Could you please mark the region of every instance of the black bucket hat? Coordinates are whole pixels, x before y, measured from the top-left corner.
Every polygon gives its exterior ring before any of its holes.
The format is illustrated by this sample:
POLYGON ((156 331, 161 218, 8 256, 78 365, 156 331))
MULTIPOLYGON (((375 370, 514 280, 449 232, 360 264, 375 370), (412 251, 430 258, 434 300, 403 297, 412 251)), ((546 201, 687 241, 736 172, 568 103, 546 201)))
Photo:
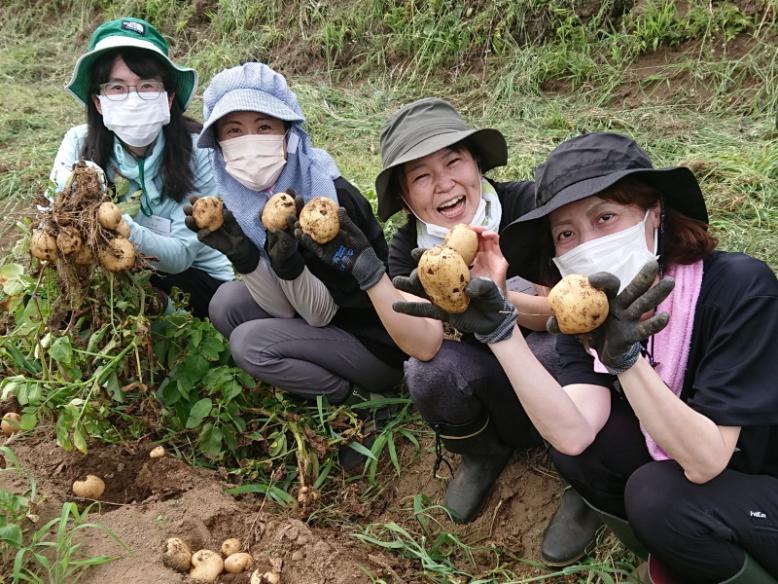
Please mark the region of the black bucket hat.
POLYGON ((554 253, 549 230, 543 219, 560 207, 599 193, 625 177, 631 177, 655 188, 660 193, 665 204, 688 217, 708 223, 708 215, 703 196, 694 174, 687 167, 654 168, 648 155, 629 137, 613 133, 590 133, 573 138, 559 145, 535 171, 535 209, 510 223, 500 235, 500 247, 509 264, 509 275, 517 275, 539 284, 550 285, 555 282, 544 281, 543 273, 559 274, 548 253, 554 253))
POLYGON ((501 132, 491 128, 478 129, 470 127, 449 103, 439 98, 425 98, 404 106, 393 114, 382 127, 380 134, 380 146, 383 168, 377 177, 375 184, 378 202, 378 215, 384 221, 402 208, 400 194, 389 192, 390 179, 394 169, 403 164, 423 157, 468 138, 475 146, 479 159, 481 173, 507 163, 507 144, 501 132))

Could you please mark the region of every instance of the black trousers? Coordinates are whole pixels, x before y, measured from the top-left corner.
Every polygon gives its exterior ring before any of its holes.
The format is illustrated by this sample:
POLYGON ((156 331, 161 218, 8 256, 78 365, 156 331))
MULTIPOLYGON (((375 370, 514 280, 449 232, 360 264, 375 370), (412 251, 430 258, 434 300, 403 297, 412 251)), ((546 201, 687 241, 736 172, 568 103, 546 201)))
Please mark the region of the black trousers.
POLYGON ((208 318, 208 307, 212 297, 220 285, 225 282, 214 278, 204 271, 194 268, 190 268, 178 274, 166 274, 162 273, 153 275, 150 279, 151 285, 169 294, 174 286, 180 289, 189 295, 189 302, 188 307, 194 316, 201 318, 208 318))
POLYGON ((637 536, 652 554, 674 574, 680 583, 719 583, 735 574, 742 568, 746 551, 772 575, 778 577, 778 478, 765 475, 751 475, 728 469, 705 484, 694 484, 686 478, 680 465, 673 461, 654 461, 648 453, 638 420, 625 402, 614 398, 610 418, 588 449, 578 456, 567 456, 552 449, 552 458, 559 471, 585 499, 598 508, 628 520, 637 536))

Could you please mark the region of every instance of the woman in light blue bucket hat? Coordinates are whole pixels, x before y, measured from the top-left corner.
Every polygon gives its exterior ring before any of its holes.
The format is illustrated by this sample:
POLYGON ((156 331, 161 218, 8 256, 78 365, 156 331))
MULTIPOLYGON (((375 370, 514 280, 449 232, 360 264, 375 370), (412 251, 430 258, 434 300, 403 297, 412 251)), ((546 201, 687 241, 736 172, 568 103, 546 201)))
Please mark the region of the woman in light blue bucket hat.
POLYGON ((151 265, 158 270, 150 282, 167 294, 175 286, 189 294, 189 308, 196 316, 207 317, 208 302, 221 283, 234 279, 234 273, 228 260, 219 252, 202 244, 184 223, 183 205, 188 194, 211 194, 215 186, 208 156, 193 145, 201 125, 183 114, 196 91, 197 77, 195 70, 177 65, 168 57, 168 43, 153 26, 141 19, 127 17, 104 22, 92 34, 86 53, 79 58, 66 88, 86 110, 86 123, 72 128, 66 134, 54 161, 51 178, 59 190, 64 187, 75 163, 81 158, 93 161, 103 170, 111 183, 129 183, 117 202, 138 194, 138 204, 127 204, 124 218, 129 226, 129 239, 141 253, 155 258, 151 265))

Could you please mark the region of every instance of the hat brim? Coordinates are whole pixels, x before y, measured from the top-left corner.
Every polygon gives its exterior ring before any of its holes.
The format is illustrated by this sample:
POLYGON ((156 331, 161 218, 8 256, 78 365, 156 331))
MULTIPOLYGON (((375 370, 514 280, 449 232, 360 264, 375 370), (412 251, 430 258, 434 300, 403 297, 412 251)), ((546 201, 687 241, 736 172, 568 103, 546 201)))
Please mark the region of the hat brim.
POLYGON ((375 183, 379 218, 384 221, 400 210, 402 205, 399 193, 390 193, 389 189, 392 172, 398 167, 406 163, 429 155, 439 150, 453 145, 467 138, 473 142, 478 152, 481 166, 480 170, 484 172, 507 163, 507 143, 502 133, 495 129, 487 128, 462 131, 453 131, 441 133, 421 141, 395 160, 391 165, 384 168, 377 177, 375 183))
POLYGON ((89 98, 90 72, 96 61, 106 52, 120 48, 137 48, 150 51, 163 60, 169 69, 175 91, 175 99, 184 111, 188 107, 196 91, 198 79, 196 71, 193 69, 179 66, 174 63, 155 45, 148 41, 121 36, 112 36, 103 40, 92 50, 82 55, 76 62, 70 81, 65 85, 65 89, 79 101, 82 105, 86 105, 89 98))
POLYGON ((214 130, 215 123, 224 116, 236 111, 251 111, 260 112, 286 122, 304 122, 304 117, 296 112, 283 101, 265 92, 256 89, 242 88, 227 92, 219 99, 205 121, 196 145, 201 148, 216 148, 217 142, 214 130))
POLYGON ((708 223, 708 215, 703 196, 693 172, 684 166, 658 169, 632 169, 584 180, 569 186, 557 193, 550 201, 513 221, 500 233, 500 248, 509 265, 508 276, 518 275, 532 282, 548 286, 555 284, 561 276, 551 260, 548 250, 553 250, 550 232, 544 218, 554 211, 566 205, 599 193, 627 176, 635 177, 657 189, 666 205, 673 208, 685 216, 708 223))

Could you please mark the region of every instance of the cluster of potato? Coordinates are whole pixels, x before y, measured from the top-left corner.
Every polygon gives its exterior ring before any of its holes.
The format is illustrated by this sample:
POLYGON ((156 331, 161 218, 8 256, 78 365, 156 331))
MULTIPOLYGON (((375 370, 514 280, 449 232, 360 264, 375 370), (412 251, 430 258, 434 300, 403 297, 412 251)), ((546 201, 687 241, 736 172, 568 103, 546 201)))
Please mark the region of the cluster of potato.
POLYGON ((221 554, 208 549, 203 549, 193 553, 185 541, 179 538, 170 538, 166 541, 163 553, 163 563, 168 567, 180 572, 188 572, 192 580, 196 582, 209 583, 216 582, 220 574, 225 571, 231 574, 237 574, 247 571, 253 567, 253 559, 251 555, 245 552, 241 552, 241 542, 236 538, 229 538, 222 543, 221 554))
POLYGON ((591 286, 586 276, 574 274, 565 277, 552 288, 548 297, 550 309, 556 320, 559 330, 565 334, 584 334, 590 332, 598 327, 606 320, 609 310, 608 298, 604 292, 591 286))

